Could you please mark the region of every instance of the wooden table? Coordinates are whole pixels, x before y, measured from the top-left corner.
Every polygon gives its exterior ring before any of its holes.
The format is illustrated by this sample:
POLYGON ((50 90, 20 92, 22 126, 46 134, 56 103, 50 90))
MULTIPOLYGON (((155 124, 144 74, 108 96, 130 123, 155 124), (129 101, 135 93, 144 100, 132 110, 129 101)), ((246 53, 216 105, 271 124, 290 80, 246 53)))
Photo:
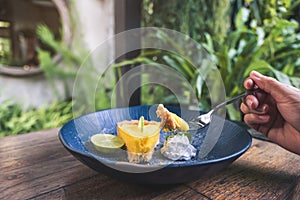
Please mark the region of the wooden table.
POLYGON ((68 152, 65 149, 60 142, 57 135, 59 128, 43 131, 2 138, 0 140, 0 199, 85 199, 197 199, 300 199, 300 156, 291 153, 274 144, 254 139, 251 148, 237 160, 228 167, 220 172, 208 178, 184 184, 158 186, 140 185, 130 184, 113 179, 101 173, 98 173, 87 167, 77 160, 68 152))

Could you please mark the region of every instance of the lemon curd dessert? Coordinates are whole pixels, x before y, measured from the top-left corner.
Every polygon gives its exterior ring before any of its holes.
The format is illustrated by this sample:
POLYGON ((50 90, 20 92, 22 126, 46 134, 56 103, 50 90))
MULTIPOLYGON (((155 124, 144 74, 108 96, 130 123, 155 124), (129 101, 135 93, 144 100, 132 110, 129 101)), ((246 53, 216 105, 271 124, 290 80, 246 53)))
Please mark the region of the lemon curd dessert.
MULTIPOLYGON (((159 104, 156 111, 157 116, 161 119, 161 122, 144 120, 142 115, 139 120, 124 121, 117 123, 117 128, 118 136, 122 138, 125 143, 127 150, 128 161, 134 163, 149 162, 152 158, 154 151, 155 146, 158 144, 160 136, 160 130, 162 129, 166 132, 177 130, 182 131, 188 131, 189 129, 187 122, 174 113, 170 112, 162 105, 164 104, 159 104)), ((165 141, 164 150, 169 149, 167 146, 170 146, 165 141)))
POLYGON ((127 120, 117 123, 117 130, 118 136, 122 138, 125 143, 127 150, 128 161, 133 163, 148 162, 151 160, 156 144, 159 142, 160 132, 160 122, 144 120, 142 115, 139 120, 135 120, 127 121, 127 120))

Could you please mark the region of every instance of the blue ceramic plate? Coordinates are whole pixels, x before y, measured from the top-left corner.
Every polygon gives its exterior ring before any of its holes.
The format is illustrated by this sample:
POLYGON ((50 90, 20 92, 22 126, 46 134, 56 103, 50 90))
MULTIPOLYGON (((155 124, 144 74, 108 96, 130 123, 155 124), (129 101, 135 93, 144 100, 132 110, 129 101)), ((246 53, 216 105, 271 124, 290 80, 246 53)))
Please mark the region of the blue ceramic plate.
MULTIPOLYGON (((251 145, 252 138, 244 128, 233 122, 215 117, 210 125, 204 128, 196 130, 191 130, 192 138, 191 143, 197 150, 197 155, 189 161, 173 161, 169 160, 161 155, 159 150, 162 146, 167 136, 171 134, 166 132, 161 131, 159 144, 156 146, 152 160, 148 163, 135 164, 127 162, 127 155, 125 149, 120 149, 116 151, 106 153, 97 151, 90 143, 90 137, 95 134, 100 133, 108 133, 116 135, 116 123, 125 120, 139 119, 143 115, 145 119, 159 121, 155 114, 156 106, 153 106, 138 106, 126 108, 117 108, 99 111, 79 117, 68 122, 60 129, 59 134, 60 141, 66 149, 80 161, 95 170, 121 180, 138 183, 153 184, 171 184, 189 182, 214 174, 227 166, 244 153, 251 145), (221 125, 220 133, 214 132, 214 126, 218 126, 221 125)), ((199 112, 182 109, 175 107, 167 107, 170 111, 176 113, 187 121, 199 115, 199 112)))

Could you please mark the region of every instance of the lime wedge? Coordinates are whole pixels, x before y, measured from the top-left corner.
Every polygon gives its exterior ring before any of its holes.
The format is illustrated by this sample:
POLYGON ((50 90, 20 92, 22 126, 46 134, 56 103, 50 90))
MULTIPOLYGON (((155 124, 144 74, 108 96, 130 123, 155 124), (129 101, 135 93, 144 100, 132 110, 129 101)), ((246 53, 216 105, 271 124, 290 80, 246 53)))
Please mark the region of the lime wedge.
POLYGON ((141 116, 139 119, 138 123, 138 127, 141 131, 142 132, 143 132, 144 126, 144 116, 141 116))
POLYGON ((117 149, 122 147, 124 145, 124 141, 118 136, 110 134, 96 134, 91 137, 91 142, 97 150, 104 152, 112 152, 117 149))

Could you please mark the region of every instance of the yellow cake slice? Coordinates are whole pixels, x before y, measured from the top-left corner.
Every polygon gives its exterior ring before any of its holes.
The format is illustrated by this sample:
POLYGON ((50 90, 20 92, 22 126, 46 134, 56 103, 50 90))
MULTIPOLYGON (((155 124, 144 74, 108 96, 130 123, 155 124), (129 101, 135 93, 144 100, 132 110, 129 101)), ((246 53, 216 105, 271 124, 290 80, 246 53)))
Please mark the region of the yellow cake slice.
POLYGON ((148 162, 151 160, 154 149, 159 140, 160 132, 160 122, 152 121, 147 121, 142 118, 139 120, 124 121, 117 123, 117 131, 118 135, 122 138, 125 143, 127 149, 128 161, 133 163, 148 162), (141 122, 142 119, 142 124, 141 122))

